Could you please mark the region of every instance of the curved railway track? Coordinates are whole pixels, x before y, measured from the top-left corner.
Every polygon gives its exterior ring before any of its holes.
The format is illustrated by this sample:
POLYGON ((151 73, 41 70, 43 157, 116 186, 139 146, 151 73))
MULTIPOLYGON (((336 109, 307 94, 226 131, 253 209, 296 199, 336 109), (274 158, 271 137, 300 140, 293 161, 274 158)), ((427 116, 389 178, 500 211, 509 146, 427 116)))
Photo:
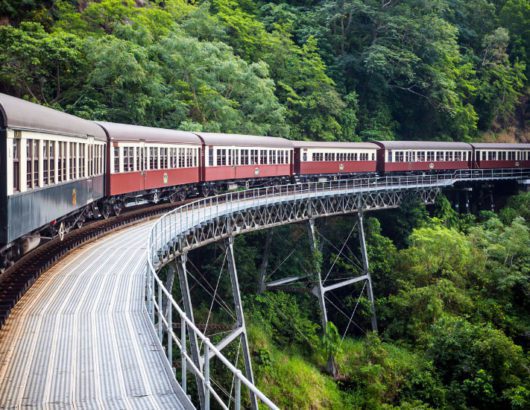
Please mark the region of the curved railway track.
POLYGON ((41 245, 20 259, 15 264, 0 275, 0 329, 4 325, 11 311, 26 291, 30 288, 40 275, 56 263, 67 254, 82 244, 95 240, 112 232, 150 218, 155 217, 169 210, 194 200, 190 199, 179 203, 167 203, 135 207, 117 216, 102 220, 93 221, 78 229, 73 230, 66 235, 62 241, 57 237, 41 245))

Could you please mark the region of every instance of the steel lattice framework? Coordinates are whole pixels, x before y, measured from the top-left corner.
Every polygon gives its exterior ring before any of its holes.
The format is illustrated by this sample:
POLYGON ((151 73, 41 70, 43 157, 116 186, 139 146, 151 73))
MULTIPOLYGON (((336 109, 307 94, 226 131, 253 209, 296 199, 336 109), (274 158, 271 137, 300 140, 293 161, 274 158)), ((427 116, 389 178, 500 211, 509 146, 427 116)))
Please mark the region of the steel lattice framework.
MULTIPOLYGON (((530 170, 504 170, 461 170, 444 174, 375 177, 312 183, 306 183, 263 188, 231 193, 204 199, 185 205, 163 216, 153 226, 148 243, 146 279, 146 293, 147 311, 158 329, 161 340, 167 335, 168 360, 172 358, 173 344, 181 351, 181 383, 185 389, 187 372, 191 371, 196 379, 201 408, 209 409, 212 396, 222 408, 228 408, 210 382, 210 360, 216 356, 234 376, 235 386, 234 406, 237 410, 241 403, 241 383, 249 389, 252 407, 256 408, 258 399, 271 408, 277 408, 254 384, 234 256, 234 236, 240 234, 309 220, 310 236, 314 242, 314 219, 353 213, 358 213, 363 259, 363 276, 347 280, 340 284, 325 287, 322 282, 314 290, 323 311, 323 326, 326 322, 324 295, 327 291, 363 280, 367 281, 369 296, 373 306, 373 295, 371 291, 371 281, 362 225, 362 214, 367 211, 387 209, 399 207, 408 195, 419 196, 424 203, 433 204, 442 189, 461 183, 488 181, 517 180, 530 180, 530 170), (225 246, 228 256, 234 302, 238 318, 237 329, 216 347, 195 325, 186 268, 187 254, 190 250, 225 239, 225 246), (160 269, 174 261, 176 266, 169 266, 178 271, 184 305, 182 309, 157 274, 160 269), (237 338, 242 342, 245 365, 245 376, 220 351, 237 338), (181 323, 181 336, 176 335, 173 328, 173 312, 181 323)), ((373 308, 372 328, 378 329, 373 308)))
MULTIPOLYGON (((314 218, 320 218, 355 213, 359 211, 380 210, 400 207, 405 197, 410 196, 410 190, 406 189, 399 190, 364 192, 323 196, 314 198, 310 197, 304 199, 272 203, 240 210, 201 223, 188 230, 178 237, 171 245, 164 248, 165 252, 161 255, 160 262, 164 263, 192 250, 237 234, 241 234, 263 229, 300 222, 314 218)), ((436 187, 422 187, 414 190, 425 204, 433 204, 442 188, 436 187)))

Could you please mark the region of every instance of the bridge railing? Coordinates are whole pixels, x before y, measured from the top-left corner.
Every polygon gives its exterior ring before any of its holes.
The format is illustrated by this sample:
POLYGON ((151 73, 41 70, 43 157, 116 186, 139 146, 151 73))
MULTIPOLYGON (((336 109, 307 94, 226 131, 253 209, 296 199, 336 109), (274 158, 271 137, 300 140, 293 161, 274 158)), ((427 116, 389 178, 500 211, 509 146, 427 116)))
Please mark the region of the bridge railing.
POLYGON ((209 358, 216 356, 235 377, 235 408, 239 408, 241 397, 241 383, 245 386, 270 409, 278 408, 222 354, 185 314, 157 274, 157 270, 160 265, 160 256, 166 252, 169 244, 179 236, 189 231, 199 224, 245 209, 270 205, 285 200, 296 201, 316 196, 372 191, 408 189, 432 186, 448 186, 460 181, 485 180, 520 179, 530 178, 530 170, 507 169, 495 170, 460 170, 439 174, 388 176, 376 176, 318 182, 308 182, 250 189, 222 194, 217 196, 200 199, 180 207, 164 215, 153 225, 148 241, 148 248, 147 280, 148 284, 147 303, 153 307, 151 311, 153 323, 157 312, 160 337, 162 339, 162 327, 168 334, 168 359, 172 361, 172 343, 176 344, 181 353, 182 374, 181 383, 186 390, 186 373, 188 369, 203 381, 207 396, 212 395, 222 408, 228 408, 211 384, 209 378, 209 358), (187 351, 186 341, 189 336, 195 337, 205 345, 203 370, 197 368, 187 351), (181 323, 181 337, 174 333, 172 315, 175 311, 181 323), (171 306, 168 310, 163 308, 163 299, 171 306), (186 328, 190 334, 186 335, 186 328))
POLYGON ((355 178, 320 182, 308 182, 250 189, 242 191, 237 191, 200 199, 175 209, 161 217, 153 227, 151 234, 150 254, 154 256, 180 234, 189 230, 206 220, 211 220, 244 209, 272 204, 287 198, 294 200, 305 198, 318 193, 327 192, 331 195, 343 192, 348 192, 393 189, 408 189, 412 187, 439 186, 450 185, 459 181, 477 180, 516 179, 530 178, 530 170, 522 169, 495 169, 493 170, 460 170, 439 174, 388 176, 379 176, 355 178))

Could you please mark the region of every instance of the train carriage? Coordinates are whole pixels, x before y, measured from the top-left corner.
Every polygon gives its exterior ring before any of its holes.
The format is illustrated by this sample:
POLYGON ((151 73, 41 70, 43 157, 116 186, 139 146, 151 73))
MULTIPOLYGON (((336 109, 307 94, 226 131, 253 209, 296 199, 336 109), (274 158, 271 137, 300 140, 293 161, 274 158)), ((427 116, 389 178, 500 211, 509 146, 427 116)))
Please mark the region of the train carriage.
POLYGON ((474 159, 475 167, 482 169, 505 168, 530 168, 530 144, 493 143, 471 143, 474 150, 474 159))
POLYGON ((377 152, 380 148, 375 143, 362 142, 358 143, 340 142, 294 141, 295 168, 294 172, 299 176, 333 175, 344 176, 355 174, 362 174, 375 173, 377 166, 377 152))
POLYGON ((250 186, 258 184, 264 180, 281 180, 289 178, 292 172, 293 152, 292 142, 283 138, 263 137, 242 135, 207 133, 197 133, 203 142, 204 158, 202 181, 204 182, 203 193, 207 194, 220 188, 241 185, 250 186))
POLYGON ((104 196, 105 152, 106 138, 104 132, 95 123, 64 113, 0 93, 0 155, 1 160, 0 201, 0 253, 4 262, 12 257, 14 253, 23 253, 40 240, 40 232, 44 229, 48 230, 47 235, 53 235, 58 228, 64 233, 66 218, 75 218, 76 223, 81 223, 81 212, 104 196))
POLYGON ((187 132, 122 124, 103 122, 98 122, 108 136, 109 144, 108 153, 109 165, 107 192, 108 200, 105 213, 110 205, 116 214, 124 204, 142 198, 157 202, 165 197, 172 201, 183 200, 186 196, 189 189, 200 181, 200 168, 201 141, 195 134, 187 132))
POLYGON ((472 166, 472 148, 470 144, 458 142, 437 142, 415 141, 381 141, 376 143, 382 148, 378 153, 378 171, 383 173, 394 172, 423 172, 427 171, 438 172, 460 169, 470 169, 472 166))

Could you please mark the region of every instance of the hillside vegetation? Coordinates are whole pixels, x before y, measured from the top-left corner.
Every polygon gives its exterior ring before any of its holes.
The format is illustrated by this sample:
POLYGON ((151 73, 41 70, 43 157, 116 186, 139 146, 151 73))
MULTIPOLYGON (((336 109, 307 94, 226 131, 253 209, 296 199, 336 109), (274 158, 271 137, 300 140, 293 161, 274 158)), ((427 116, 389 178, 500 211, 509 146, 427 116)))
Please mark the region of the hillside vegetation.
MULTIPOLYGON (((91 119, 170 128, 282 136, 293 139, 354 141, 380 139, 453 140, 525 140, 530 124, 530 2, 526 0, 294 0, 288 1, 212 0, 208 1, 148 0, 3 0, 0 4, 0 91, 91 119)), ((432 213, 413 201, 396 211, 376 213, 365 222, 380 332, 370 333, 369 304, 356 287, 333 292, 329 326, 322 337, 317 300, 304 287, 289 292, 259 292, 259 282, 267 231, 237 237, 237 263, 258 386, 283 409, 332 409, 530 409, 530 193, 515 196, 500 213, 484 212, 477 217, 455 213, 446 199, 441 197, 432 213), (330 352, 334 355, 335 375, 328 375, 330 352)), ((312 285, 317 261, 332 281, 358 274, 357 240, 348 236, 352 226, 351 216, 318 222, 323 253, 312 261, 304 225, 275 228, 268 271, 275 278, 304 275, 312 285), (336 247, 349 237, 341 257, 336 247)), ((231 319, 228 307, 211 302, 212 283, 224 300, 231 301, 229 278, 221 275, 224 253, 215 245, 191 252, 194 307, 197 323, 214 324, 205 331, 216 342, 231 319)), ((230 380, 220 372, 219 381, 229 386, 230 380)), ((239 354, 228 348, 223 352, 235 359, 239 354)))
POLYGON ((182 129, 264 134, 299 139, 330 140, 389 139, 445 139, 464 140, 488 135, 488 139, 525 139, 529 120, 528 107, 530 68, 530 5, 527 0, 301 0, 282 1, 218 0, 203 1, 163 0, 46 0, 3 0, 0 5, 0 90, 73 113, 87 118, 182 129))

